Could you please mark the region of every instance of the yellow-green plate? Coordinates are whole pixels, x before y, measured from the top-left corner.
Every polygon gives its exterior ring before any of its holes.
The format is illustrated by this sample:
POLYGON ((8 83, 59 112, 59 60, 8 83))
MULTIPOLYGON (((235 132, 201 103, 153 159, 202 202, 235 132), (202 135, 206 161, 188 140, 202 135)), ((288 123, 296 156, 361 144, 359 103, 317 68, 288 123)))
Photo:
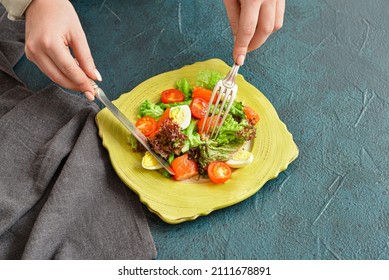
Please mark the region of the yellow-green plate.
MULTIPOLYGON (((200 216, 206 215, 215 210, 230 206, 244 200, 257 192, 267 181, 276 177, 298 156, 298 149, 285 125, 279 118, 272 105, 261 92, 238 75, 237 79, 238 89, 237 100, 255 109, 260 114, 260 121, 257 125, 257 136, 251 145, 254 156, 253 163, 243 168, 234 170, 231 179, 225 183, 217 185, 207 181, 177 181, 163 177, 158 171, 151 171, 143 169, 141 165, 141 154, 135 153, 131 150, 128 144, 129 133, 114 117, 106 108, 100 111, 96 117, 99 133, 108 152, 113 166, 118 175, 125 184, 139 195, 141 201, 165 222, 174 224, 195 219, 200 216)), ((176 81, 184 76, 192 86, 195 82, 199 71, 206 69, 215 70, 225 74, 229 71, 230 67, 219 59, 211 59, 206 61, 194 63, 185 67, 158 75, 143 82, 128 93, 122 94, 114 103, 134 123, 140 104, 147 99, 152 102, 159 102, 162 90, 175 87, 176 81)))

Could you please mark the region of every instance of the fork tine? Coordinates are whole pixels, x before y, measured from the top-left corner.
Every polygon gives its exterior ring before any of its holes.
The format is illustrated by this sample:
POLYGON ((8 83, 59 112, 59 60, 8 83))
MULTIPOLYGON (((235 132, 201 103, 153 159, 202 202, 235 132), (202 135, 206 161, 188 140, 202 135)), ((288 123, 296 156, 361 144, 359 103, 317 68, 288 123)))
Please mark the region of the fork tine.
MULTIPOLYGON (((210 120, 208 123, 208 127, 207 132, 208 136, 211 128, 212 128, 211 136, 213 133, 216 125, 217 123, 218 125, 218 118, 214 118, 217 113, 220 113, 220 101, 225 93, 225 89, 221 86, 220 85, 218 92, 218 97, 214 105, 211 116, 210 117, 209 116, 210 120)), ((209 137, 211 138, 213 137, 209 137)))
MULTIPOLYGON (((217 98, 215 104, 215 105, 219 103, 220 99, 220 95, 221 94, 217 94, 218 92, 220 93, 221 87, 222 86, 221 81, 219 81, 214 88, 214 89, 211 96, 206 112, 204 116, 204 120, 201 129, 201 131, 205 133, 206 134, 208 134, 210 128, 210 124, 206 125, 207 124, 207 120, 209 117, 210 112, 212 107, 213 102, 216 96, 217 96, 217 98)), ((215 111, 217 108, 217 106, 214 106, 212 113, 212 117, 214 115, 215 111)))
POLYGON ((214 88, 206 111, 201 129, 201 132, 208 136, 210 138, 216 137, 220 131, 220 129, 223 124, 236 96, 237 86, 235 82, 237 73, 240 65, 235 64, 224 79, 219 81, 214 88), (213 125, 212 131, 209 135, 209 131, 213 125), (227 108, 224 107, 228 100, 227 108), (217 96, 215 103, 213 102, 216 96, 217 96), (213 105, 212 113, 210 112, 213 105), (220 105, 221 99, 222 101, 220 105), (210 119, 210 121, 207 120, 210 119))
MULTIPOLYGON (((233 88, 228 96, 229 101, 227 107, 224 112, 221 122, 219 124, 220 114, 219 114, 217 119, 218 127, 216 134, 213 134, 212 132, 211 139, 214 135, 215 137, 219 134, 221 127, 223 124, 228 114, 235 99, 236 95, 236 92, 233 88)), ((223 108, 224 108, 225 102, 223 102, 222 107, 223 108)), ((221 109, 220 111, 222 111, 221 109)), ((216 129, 216 126, 215 127, 216 129)))
MULTIPOLYGON (((212 118, 213 127, 212 131, 210 135, 210 138, 213 138, 213 136, 217 137, 217 133, 215 134, 214 134, 216 130, 219 131, 220 127, 222 124, 224 120, 224 117, 220 123, 221 115, 223 114, 225 105, 227 101, 229 98, 228 89, 224 88, 222 93, 219 93, 220 97, 220 99, 223 98, 223 100, 221 104, 220 103, 220 100, 216 103, 221 105, 219 105, 217 107, 218 111, 218 113, 215 119, 215 115, 216 114, 212 114, 211 118, 212 118)), ((216 113, 217 111, 217 110, 214 109, 214 113, 216 113)))

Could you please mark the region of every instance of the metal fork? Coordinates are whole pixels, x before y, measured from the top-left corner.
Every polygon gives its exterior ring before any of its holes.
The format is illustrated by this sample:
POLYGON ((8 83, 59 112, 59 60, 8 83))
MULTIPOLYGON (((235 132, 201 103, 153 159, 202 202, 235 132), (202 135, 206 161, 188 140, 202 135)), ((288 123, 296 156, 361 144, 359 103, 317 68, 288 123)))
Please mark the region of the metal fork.
POLYGON ((200 131, 210 138, 216 138, 220 131, 220 129, 224 122, 226 117, 229 112, 237 93, 238 87, 235 82, 239 67, 240 65, 234 64, 230 71, 224 79, 219 81, 214 88, 210 101, 205 114, 203 123, 200 131), (217 98, 215 105, 213 102, 215 98, 217 98), (213 106, 212 114, 211 112, 212 104, 213 106), (227 102, 227 108, 225 106, 227 102))

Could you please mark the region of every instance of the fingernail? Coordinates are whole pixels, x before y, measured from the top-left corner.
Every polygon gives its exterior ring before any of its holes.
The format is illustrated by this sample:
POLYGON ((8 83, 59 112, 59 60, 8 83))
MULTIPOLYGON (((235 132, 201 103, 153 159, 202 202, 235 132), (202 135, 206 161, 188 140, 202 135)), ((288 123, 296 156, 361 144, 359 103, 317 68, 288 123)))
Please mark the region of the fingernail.
POLYGON ((93 102, 95 98, 93 94, 90 92, 89 91, 85 91, 84 94, 89 101, 92 102, 93 102))
POLYGON ((98 81, 101 82, 102 81, 102 77, 98 70, 96 69, 94 69, 94 72, 98 81))
POLYGON ((242 65, 244 64, 245 56, 246 55, 239 55, 236 60, 236 63, 241 66, 242 65))

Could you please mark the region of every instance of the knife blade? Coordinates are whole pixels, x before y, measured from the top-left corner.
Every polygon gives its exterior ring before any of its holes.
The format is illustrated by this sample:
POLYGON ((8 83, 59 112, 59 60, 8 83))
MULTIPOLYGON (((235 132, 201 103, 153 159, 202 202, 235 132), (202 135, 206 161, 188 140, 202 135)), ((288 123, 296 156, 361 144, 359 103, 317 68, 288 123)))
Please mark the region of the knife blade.
POLYGON ((146 136, 144 136, 130 120, 109 100, 102 89, 93 81, 93 86, 95 90, 96 96, 106 107, 124 126, 155 158, 163 167, 169 174, 174 175, 175 173, 167 161, 162 158, 157 154, 153 151, 146 136))

